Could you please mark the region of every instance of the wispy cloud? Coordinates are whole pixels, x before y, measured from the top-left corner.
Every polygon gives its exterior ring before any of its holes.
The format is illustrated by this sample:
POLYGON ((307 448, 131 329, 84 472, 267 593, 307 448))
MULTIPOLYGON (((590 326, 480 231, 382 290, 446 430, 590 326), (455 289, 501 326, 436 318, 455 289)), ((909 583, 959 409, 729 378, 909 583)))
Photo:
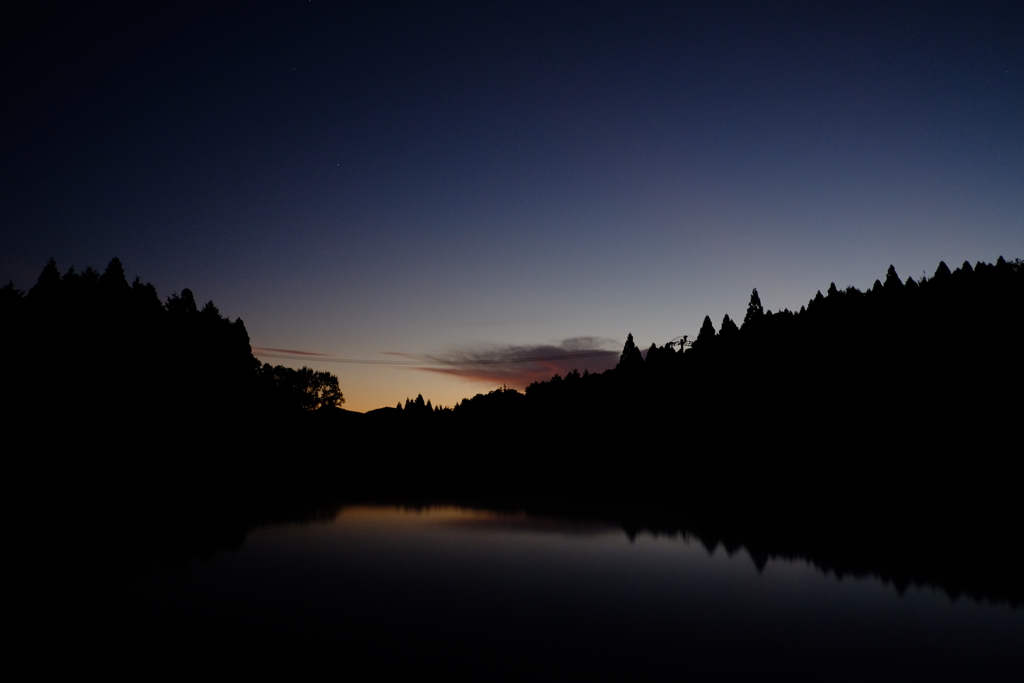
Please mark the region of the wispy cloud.
POLYGON ((275 357, 288 357, 293 356, 316 357, 330 357, 329 354, 325 354, 299 350, 271 348, 269 347, 257 347, 252 347, 253 354, 258 356, 275 357))
POLYGON ((619 356, 616 340, 596 337, 577 337, 550 344, 522 345, 481 345, 456 349, 446 354, 434 354, 420 355, 389 351, 380 353, 388 359, 356 359, 309 351, 263 347, 252 347, 256 357, 289 360, 314 360, 318 362, 402 366, 411 369, 447 375, 473 382, 505 385, 522 390, 532 382, 547 380, 556 374, 564 375, 573 370, 599 372, 615 366, 619 356))
POLYGON ((462 348, 447 354, 419 357, 424 362, 415 369, 453 376, 473 382, 503 384, 520 389, 535 381, 549 380, 554 374, 564 375, 574 369, 601 372, 616 365, 620 353, 615 348, 616 340, 594 337, 576 337, 553 344, 523 345, 483 345, 472 348, 462 348))
POLYGON ((253 355, 259 358, 264 358, 290 360, 313 360, 319 362, 350 364, 391 365, 399 365, 410 366, 419 365, 430 361, 403 354, 384 351, 384 355, 397 356, 402 356, 402 359, 361 359, 345 358, 331 354, 291 349, 283 349, 253 346, 252 349, 253 355))

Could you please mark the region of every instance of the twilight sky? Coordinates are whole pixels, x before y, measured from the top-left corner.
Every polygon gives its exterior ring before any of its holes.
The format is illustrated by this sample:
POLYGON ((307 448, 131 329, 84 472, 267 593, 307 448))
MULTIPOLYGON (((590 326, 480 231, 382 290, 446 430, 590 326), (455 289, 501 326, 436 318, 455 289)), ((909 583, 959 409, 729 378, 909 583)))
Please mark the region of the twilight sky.
POLYGON ((296 367, 305 364, 337 374, 349 409, 366 411, 422 394, 443 406, 507 382, 515 387, 574 367, 601 370, 631 331, 641 348, 697 331, 704 316, 741 318, 754 286, 767 309, 798 308, 830 283, 866 288, 893 263, 902 277, 932 274, 937 263, 1024 258, 1024 5, 1017 3, 692 3, 599 2, 351 3, 284 1, 236 3, 134 3, 100 11, 42 3, 0 23, 4 63, 0 182, 0 280, 28 290, 51 255, 61 268, 104 267, 113 255, 166 296, 185 287, 245 323, 259 358, 296 367), (543 357, 529 364, 493 361, 543 357))

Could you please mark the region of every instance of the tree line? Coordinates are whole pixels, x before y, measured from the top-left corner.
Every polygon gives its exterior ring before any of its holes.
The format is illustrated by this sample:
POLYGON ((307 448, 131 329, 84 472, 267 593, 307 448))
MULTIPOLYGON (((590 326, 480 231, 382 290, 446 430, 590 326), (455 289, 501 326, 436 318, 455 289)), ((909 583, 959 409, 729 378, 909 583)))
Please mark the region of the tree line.
POLYGON ((102 273, 90 267, 79 273, 73 266, 62 274, 52 259, 45 265, 35 285, 25 293, 10 282, 0 290, 0 326, 4 331, 0 346, 9 365, 3 393, 6 415, 18 417, 21 424, 48 424, 72 441, 76 435, 144 443, 158 435, 180 440, 180 435, 208 430, 225 434, 270 417, 340 405, 345 401, 336 376, 326 372, 262 364, 253 356, 244 321, 223 316, 212 300, 199 307, 191 289, 185 288, 162 301, 153 285, 137 277, 129 284, 119 258, 113 258, 102 273))
POLYGON ((137 278, 130 285, 117 258, 103 271, 59 272, 52 259, 27 294, 9 284, 0 290, 1 347, 10 363, 3 393, 9 434, 36 436, 83 468, 123 461, 129 451, 159 451, 145 462, 152 471, 174 466, 180 477, 204 480, 216 468, 232 477, 257 472, 266 482, 304 471, 303 485, 345 485, 350 493, 371 486, 501 486, 519 490, 544 488, 548 493, 610 488, 616 493, 694 486, 704 495, 789 489, 793 495, 818 496, 860 490, 984 491, 1010 480, 999 460, 1020 460, 1016 423, 1024 406, 1019 378, 1024 375, 1024 263, 999 259, 994 263, 964 264, 953 271, 941 262, 932 277, 901 279, 893 267, 867 291, 831 286, 796 311, 766 311, 755 288, 741 324, 725 316, 717 330, 708 315, 692 343, 686 338, 641 350, 629 334, 616 367, 603 373, 573 372, 529 385, 523 392, 503 387, 443 408, 419 397, 365 414, 318 410, 344 401, 335 375, 260 364, 253 356, 243 321, 224 318, 211 300, 200 308, 187 288, 161 301, 152 285, 137 278), (103 458, 81 459, 73 453, 81 443, 106 444, 103 458), (939 454, 953 453, 954 466, 940 465, 939 454), (796 483, 810 477, 818 483, 795 492, 796 483))
POLYGON ((514 456, 517 465, 502 480, 538 487, 540 471, 551 490, 636 487, 637 493, 699 481, 698 491, 708 495, 754 490, 766 493, 811 477, 818 483, 796 494, 821 497, 839 492, 923 490, 976 493, 1006 484, 1005 464, 1020 460, 1017 423, 1024 408, 1020 379, 1024 374, 1024 263, 1000 258, 994 263, 965 263, 953 270, 941 262, 931 277, 901 279, 893 267, 867 291, 830 285, 798 310, 766 310, 755 288, 741 323, 724 316, 717 330, 708 315, 695 338, 651 345, 644 353, 629 334, 616 367, 601 373, 573 372, 529 385, 523 392, 502 388, 461 401, 451 409, 420 413, 386 408, 368 413, 365 427, 372 433, 408 430, 409 440, 437 440, 455 452, 465 444, 486 444, 485 452, 514 456), (660 474, 656 480, 611 474, 621 470, 660 474), (955 465, 942 466, 939 455, 949 453, 955 465), (605 471, 598 463, 610 457, 615 466, 605 471), (971 476, 954 476, 957 466, 971 476))
MULTIPOLYGON (((1019 369, 1024 312, 1024 267, 1019 259, 1010 263, 1001 257, 993 264, 967 262, 952 272, 942 261, 932 277, 900 279, 893 266, 865 292, 851 286, 841 290, 832 282, 825 295, 819 292, 797 311, 764 309, 756 288, 752 291, 743 321, 738 325, 726 313, 718 329, 707 315, 695 339, 684 338, 642 351, 629 333, 616 368, 597 374, 575 371, 527 386, 525 394, 504 388, 463 400, 451 410, 433 410, 437 414, 470 415, 513 409, 521 399, 524 406, 562 410, 585 403, 591 411, 605 405, 618 412, 635 402, 646 403, 663 400, 665 409, 682 413, 700 409, 741 389, 761 397, 814 393, 813 401, 848 407, 887 391, 903 391, 909 403, 927 402, 931 389, 946 393, 969 379, 967 393, 976 395, 982 387, 1001 384, 1019 396, 1019 388, 1013 385, 1014 369, 1019 369)), ((406 402, 405 410, 423 408, 423 397, 406 402)))

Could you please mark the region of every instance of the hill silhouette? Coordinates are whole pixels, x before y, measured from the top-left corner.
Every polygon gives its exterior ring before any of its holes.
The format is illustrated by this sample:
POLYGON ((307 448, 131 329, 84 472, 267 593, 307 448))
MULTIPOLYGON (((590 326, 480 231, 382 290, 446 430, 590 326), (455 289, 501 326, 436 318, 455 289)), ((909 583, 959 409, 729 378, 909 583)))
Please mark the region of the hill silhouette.
POLYGON ((121 262, 115 257, 101 274, 90 267, 79 273, 72 266, 62 276, 52 258, 27 294, 10 283, 0 290, 0 347, 7 362, 2 402, 8 441, 25 445, 10 462, 14 473, 21 472, 26 483, 75 491, 224 489, 252 466, 273 459, 258 450, 262 436, 292 426, 300 429, 313 409, 340 406, 344 400, 335 377, 328 373, 263 365, 253 356, 244 322, 223 317, 212 300, 200 307, 187 287, 161 301, 153 285, 137 279, 129 285, 121 262))
POLYGON ((1008 492, 1008 473, 1019 447, 1014 427, 1023 408, 1018 378, 1024 375, 1024 266, 1001 258, 994 264, 965 264, 953 271, 941 262, 932 278, 901 280, 893 268, 867 292, 830 286, 798 311, 765 311, 755 288, 741 326, 725 316, 718 332, 708 316, 695 340, 653 345, 643 355, 629 334, 617 368, 598 374, 574 372, 529 385, 524 393, 503 388, 462 401, 452 409, 425 409, 422 400, 372 412, 349 426, 349 434, 382 435, 391 452, 422 454, 401 461, 417 483, 435 479, 441 488, 456 488, 467 479, 475 489, 508 489, 549 494, 568 491, 746 497, 784 497, 805 500, 965 496, 979 497, 1008 492), (423 444, 437 444, 438 452, 423 453, 423 444))
POLYGON ((941 262, 933 277, 902 281, 893 268, 867 292, 830 286, 798 311, 765 311, 754 289, 741 325, 725 317, 717 332, 709 315, 695 340, 651 346, 644 355, 629 334, 617 368, 598 374, 571 372, 517 391, 505 387, 441 409, 420 397, 361 415, 340 409, 343 397, 333 374, 262 365, 253 357, 243 322, 222 316, 212 300, 200 308, 188 288, 161 301, 152 285, 128 281, 117 258, 104 271, 60 272, 52 259, 27 294, 8 284, 0 295, 4 356, 10 360, 3 401, 11 441, 31 444, 13 465, 26 481, 85 490, 205 491, 212 494, 257 490, 297 493, 492 493, 674 495, 799 500, 932 498, 1001 495, 1011 486, 1007 472, 1019 449, 1014 426, 1021 411, 1024 273, 1021 261, 965 264, 953 271, 941 262))
POLYGON ((802 558, 828 573, 878 576, 901 589, 912 583, 939 586, 948 593, 1020 604, 1022 573, 1013 541, 1021 519, 1017 474, 1024 337, 1024 263, 1000 259, 994 264, 939 266, 933 278, 901 281, 893 268, 867 292, 830 286, 798 311, 765 312, 755 289, 741 325, 725 318, 716 332, 709 315, 695 340, 651 346, 644 354, 629 334, 617 367, 600 374, 571 372, 517 391, 504 387, 443 409, 420 397, 363 414, 344 410, 336 376, 261 364, 253 357, 243 322, 223 317, 212 301, 200 308, 188 288, 161 301, 152 285, 127 281, 117 258, 103 271, 59 272, 51 260, 27 294, 10 284, 0 290, 1 343, 8 365, 3 394, 9 478, 16 490, 7 507, 17 523, 16 570, 41 585, 62 585, 66 550, 96 571, 74 574, 96 585, 144 571, 155 562, 180 563, 240 544, 254 524, 331 516, 343 501, 431 501, 573 519, 601 519, 621 525, 626 532, 684 533, 729 552, 745 547, 759 567, 771 558, 802 558), (71 515, 88 522, 77 533, 53 533, 71 515))

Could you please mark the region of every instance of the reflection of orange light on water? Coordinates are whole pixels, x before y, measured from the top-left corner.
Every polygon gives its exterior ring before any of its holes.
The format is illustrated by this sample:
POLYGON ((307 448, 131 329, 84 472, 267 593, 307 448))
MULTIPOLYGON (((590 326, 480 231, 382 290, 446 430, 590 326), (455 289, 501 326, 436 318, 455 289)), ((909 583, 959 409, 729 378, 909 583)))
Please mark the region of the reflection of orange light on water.
POLYGON ((603 534, 621 535, 622 528, 604 523, 584 522, 575 522, 530 516, 521 511, 497 511, 445 506, 415 508, 396 506, 353 506, 342 510, 334 521, 336 525, 354 525, 364 528, 374 529, 425 526, 466 531, 488 531, 506 533, 557 534, 575 536, 591 536, 603 534))
POLYGON ((466 509, 452 506, 429 506, 422 508, 395 506, 354 506, 343 508, 337 516, 335 521, 383 522, 387 523, 404 524, 421 522, 426 523, 434 523, 455 520, 497 519, 503 517, 500 514, 488 511, 466 509))

